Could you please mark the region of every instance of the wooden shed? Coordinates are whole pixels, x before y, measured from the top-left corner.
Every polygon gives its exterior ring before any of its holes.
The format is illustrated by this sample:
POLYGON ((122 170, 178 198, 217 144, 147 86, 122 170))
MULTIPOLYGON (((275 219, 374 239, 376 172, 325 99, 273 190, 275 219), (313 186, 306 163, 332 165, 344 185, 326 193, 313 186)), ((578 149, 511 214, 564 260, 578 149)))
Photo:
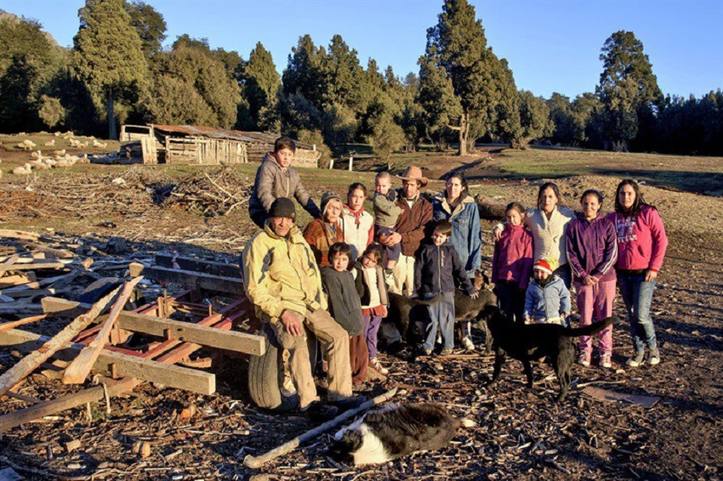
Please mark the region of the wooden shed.
MULTIPOLYGON (((210 165, 224 165, 260 161, 267 152, 271 151, 278 134, 262 132, 253 132, 215 128, 200 126, 160 124, 145 125, 122 125, 120 140, 127 143, 121 149, 125 148, 127 152, 133 149, 139 150, 138 157, 142 158, 144 163, 164 163, 210 165)), ((304 167, 317 167, 321 155, 315 146, 297 142, 297 148, 295 164, 304 167)))

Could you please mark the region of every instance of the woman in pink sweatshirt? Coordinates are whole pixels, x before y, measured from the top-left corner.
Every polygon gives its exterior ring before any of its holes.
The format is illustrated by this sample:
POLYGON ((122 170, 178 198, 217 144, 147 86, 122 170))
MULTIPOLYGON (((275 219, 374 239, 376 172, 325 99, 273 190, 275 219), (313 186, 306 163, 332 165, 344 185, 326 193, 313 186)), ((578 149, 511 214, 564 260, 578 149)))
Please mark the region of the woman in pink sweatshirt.
POLYGON ((657 365, 660 361, 655 331, 650 313, 657 275, 662 266, 667 247, 668 241, 663 222, 656 208, 645 202, 636 181, 629 179, 625 179, 619 183, 616 191, 615 212, 609 215, 616 228, 618 248, 618 259, 615 267, 621 294, 627 310, 631 335, 635 351, 626 364, 631 367, 638 367, 644 362, 645 346, 649 351, 648 363, 652 366, 657 365))
POLYGON ((492 280, 495 284, 495 292, 497 296, 500 308, 510 320, 514 319, 520 323, 524 322, 523 315, 526 289, 530 278, 533 259, 533 240, 530 233, 523 224, 525 210, 519 203, 513 202, 507 205, 505 213, 507 221, 499 239, 495 243, 492 265, 492 280))

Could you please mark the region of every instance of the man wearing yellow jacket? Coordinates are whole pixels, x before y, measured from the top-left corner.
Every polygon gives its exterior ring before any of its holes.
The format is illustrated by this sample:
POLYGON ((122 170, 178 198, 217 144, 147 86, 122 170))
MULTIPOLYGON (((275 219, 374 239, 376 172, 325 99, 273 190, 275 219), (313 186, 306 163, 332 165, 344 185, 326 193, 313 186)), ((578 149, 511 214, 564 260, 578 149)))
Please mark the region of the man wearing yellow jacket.
POLYGON ((274 201, 263 229, 250 240, 245 247, 242 261, 246 295, 255 307, 257 318, 271 325, 281 346, 288 351, 292 378, 298 392, 301 411, 306 410, 311 403, 318 400, 316 388, 312 373, 304 325, 320 340, 328 358, 328 402, 344 406, 346 401, 352 401, 352 387, 348 333, 326 312, 327 302, 322 290, 321 276, 312 251, 295 224, 295 207, 290 199, 281 197, 274 201))

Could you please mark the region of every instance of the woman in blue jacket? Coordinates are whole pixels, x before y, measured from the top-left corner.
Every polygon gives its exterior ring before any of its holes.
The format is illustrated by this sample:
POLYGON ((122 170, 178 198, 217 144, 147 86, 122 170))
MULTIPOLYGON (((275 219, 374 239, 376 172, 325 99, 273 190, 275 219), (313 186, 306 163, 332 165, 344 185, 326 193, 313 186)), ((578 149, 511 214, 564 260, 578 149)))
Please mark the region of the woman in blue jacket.
MULTIPOLYGON (((449 242, 455 249, 466 271, 468 278, 473 279, 481 264, 481 238, 480 217, 476 201, 468 192, 467 182, 461 174, 453 174, 447 179, 445 190, 436 195, 433 199, 433 220, 437 222, 444 220, 449 221, 452 225, 452 232, 449 242)), ((463 328, 463 334, 462 345, 468 350, 475 350, 471 337, 471 324, 466 322, 463 328)))

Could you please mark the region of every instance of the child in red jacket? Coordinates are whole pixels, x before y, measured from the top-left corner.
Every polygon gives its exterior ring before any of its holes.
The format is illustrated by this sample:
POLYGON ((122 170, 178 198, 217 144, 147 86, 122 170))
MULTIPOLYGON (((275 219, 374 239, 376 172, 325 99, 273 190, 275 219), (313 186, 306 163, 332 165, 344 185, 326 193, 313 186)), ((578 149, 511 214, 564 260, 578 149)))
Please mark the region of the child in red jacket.
POLYGON ((530 278, 533 261, 533 252, 532 237, 523 224, 523 220, 525 211, 522 205, 515 201, 507 205, 505 213, 507 222, 499 239, 495 244, 492 265, 492 280, 495 284, 495 290, 500 308, 510 320, 515 320, 520 323, 524 322, 522 314, 524 309, 526 289, 530 278))

